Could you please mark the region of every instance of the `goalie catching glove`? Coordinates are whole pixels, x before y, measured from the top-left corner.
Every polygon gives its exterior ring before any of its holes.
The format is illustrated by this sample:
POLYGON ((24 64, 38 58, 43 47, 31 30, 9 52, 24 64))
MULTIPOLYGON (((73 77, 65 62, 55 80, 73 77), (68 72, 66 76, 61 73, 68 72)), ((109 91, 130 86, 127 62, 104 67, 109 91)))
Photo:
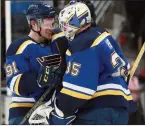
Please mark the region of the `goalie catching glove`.
POLYGON ((71 122, 75 120, 76 116, 74 115, 68 117, 64 117, 64 115, 62 111, 57 107, 56 102, 55 94, 54 92, 53 97, 51 100, 40 106, 33 112, 29 119, 29 124, 32 125, 44 125, 48 124, 53 125, 66 125, 71 124, 71 122))

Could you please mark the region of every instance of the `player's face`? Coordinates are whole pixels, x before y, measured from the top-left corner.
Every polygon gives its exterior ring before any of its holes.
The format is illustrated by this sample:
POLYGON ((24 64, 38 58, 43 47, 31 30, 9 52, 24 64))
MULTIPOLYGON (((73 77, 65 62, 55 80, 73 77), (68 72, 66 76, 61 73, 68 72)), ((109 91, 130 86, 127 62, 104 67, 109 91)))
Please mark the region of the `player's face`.
POLYGON ((54 20, 55 22, 54 18, 46 18, 44 19, 43 20, 43 21, 41 25, 41 36, 48 40, 50 40, 52 37, 52 31, 54 28, 54 20))

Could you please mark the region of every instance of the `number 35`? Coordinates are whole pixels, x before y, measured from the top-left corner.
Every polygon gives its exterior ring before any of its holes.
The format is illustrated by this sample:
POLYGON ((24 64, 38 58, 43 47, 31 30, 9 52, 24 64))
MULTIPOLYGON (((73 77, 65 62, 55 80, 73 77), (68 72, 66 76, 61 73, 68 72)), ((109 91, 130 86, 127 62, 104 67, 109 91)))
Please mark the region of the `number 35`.
POLYGON ((77 76, 79 73, 81 66, 81 64, 74 62, 70 63, 72 62, 68 62, 66 73, 67 74, 71 74, 73 76, 77 76))
POLYGON ((16 63, 14 62, 11 63, 13 64, 9 64, 5 66, 6 76, 8 77, 12 76, 12 75, 17 73, 18 71, 17 66, 16 68, 16 63))

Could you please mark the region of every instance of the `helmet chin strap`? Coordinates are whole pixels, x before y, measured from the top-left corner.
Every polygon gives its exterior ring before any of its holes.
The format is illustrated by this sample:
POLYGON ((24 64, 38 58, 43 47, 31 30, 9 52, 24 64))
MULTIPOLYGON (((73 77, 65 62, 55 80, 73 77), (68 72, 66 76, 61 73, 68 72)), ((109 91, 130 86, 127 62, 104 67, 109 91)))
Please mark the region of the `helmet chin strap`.
POLYGON ((41 28, 40 24, 42 23, 41 20, 37 20, 37 23, 40 28, 40 30, 39 31, 35 31, 32 27, 32 25, 30 25, 31 30, 36 33, 41 37, 43 37, 44 41, 40 43, 43 44, 41 43, 46 44, 50 44, 51 42, 51 40, 48 40, 41 35, 41 28))
POLYGON ((44 38, 44 41, 40 43, 43 44, 41 43, 46 44, 50 44, 51 42, 51 40, 48 40, 41 35, 41 28, 40 26, 40 31, 35 31, 32 27, 31 25, 31 27, 32 31, 36 32, 39 36, 44 38))
POLYGON ((36 21, 38 26, 40 27, 40 31, 36 31, 33 29, 31 23, 30 25, 30 29, 34 32, 35 32, 40 36, 42 36, 40 32, 41 32, 41 27, 40 26, 42 22, 42 21, 43 20, 39 19, 34 20, 36 21))
POLYGON ((31 27, 32 31, 36 32, 39 36, 42 36, 40 32, 41 32, 41 28, 40 26, 40 31, 35 31, 32 27, 31 25, 31 27))

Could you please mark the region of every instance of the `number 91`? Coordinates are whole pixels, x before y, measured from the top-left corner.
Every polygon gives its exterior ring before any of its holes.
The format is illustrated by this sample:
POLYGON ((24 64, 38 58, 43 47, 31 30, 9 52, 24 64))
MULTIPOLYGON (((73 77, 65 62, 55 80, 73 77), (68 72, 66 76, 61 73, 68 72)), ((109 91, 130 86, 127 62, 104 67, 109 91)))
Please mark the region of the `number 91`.
POLYGON ((8 77, 12 76, 12 75, 17 73, 18 71, 17 66, 16 68, 16 63, 14 62, 11 63, 13 64, 9 64, 5 66, 6 76, 8 77))

